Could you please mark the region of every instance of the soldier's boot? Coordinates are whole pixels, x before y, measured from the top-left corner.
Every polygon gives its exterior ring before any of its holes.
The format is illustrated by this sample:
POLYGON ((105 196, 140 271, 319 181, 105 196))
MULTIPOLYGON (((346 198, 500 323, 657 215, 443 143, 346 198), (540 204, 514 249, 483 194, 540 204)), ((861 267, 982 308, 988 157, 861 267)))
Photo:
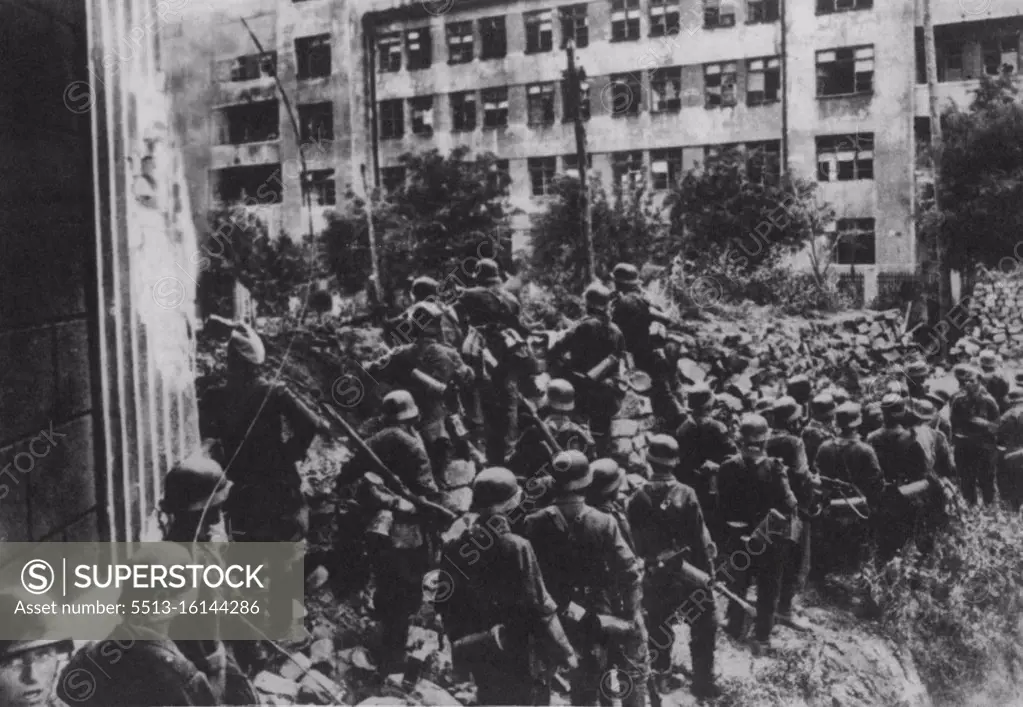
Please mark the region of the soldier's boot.
POLYGON ((609 455, 610 448, 610 435, 607 433, 602 433, 594 431, 591 431, 595 447, 595 451, 597 458, 603 458, 609 455))
POLYGON ((690 690, 693 695, 701 699, 712 699, 721 696, 721 689, 717 686, 714 674, 714 659, 713 646, 708 650, 700 650, 694 647, 692 653, 693 678, 690 690))

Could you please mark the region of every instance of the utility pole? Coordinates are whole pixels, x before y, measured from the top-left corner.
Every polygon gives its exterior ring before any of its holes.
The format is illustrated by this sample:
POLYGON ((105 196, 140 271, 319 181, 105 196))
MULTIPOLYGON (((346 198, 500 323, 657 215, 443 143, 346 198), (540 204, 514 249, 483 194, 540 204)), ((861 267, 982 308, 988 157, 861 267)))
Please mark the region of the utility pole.
POLYGON ((376 243, 372 197, 366 177, 366 164, 360 164, 360 170, 363 188, 366 196, 366 207, 368 235, 371 264, 371 273, 368 293, 371 309, 379 306, 382 300, 382 293, 380 287, 379 267, 376 243))
POLYGON ((581 67, 577 69, 575 63, 575 39, 569 39, 566 43, 567 64, 566 77, 567 92, 565 111, 573 118, 576 146, 577 162, 580 184, 580 231, 586 246, 586 282, 593 282, 596 278, 595 253, 593 239, 587 172, 586 134, 580 107, 580 99, 582 91, 582 83, 585 79, 585 72, 581 67))
POLYGON ((781 141, 781 172, 783 176, 788 174, 789 150, 788 123, 788 82, 787 71, 788 67, 787 58, 787 15, 786 0, 779 0, 780 54, 780 69, 781 115, 782 128, 781 141))

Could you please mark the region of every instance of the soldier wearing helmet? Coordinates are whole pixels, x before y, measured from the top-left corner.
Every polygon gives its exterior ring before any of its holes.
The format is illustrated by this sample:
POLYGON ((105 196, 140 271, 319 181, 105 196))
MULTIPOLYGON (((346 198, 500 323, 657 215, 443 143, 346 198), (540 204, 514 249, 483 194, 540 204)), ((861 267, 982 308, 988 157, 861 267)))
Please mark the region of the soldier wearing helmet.
MULTIPOLYGON (((336 483, 342 488, 354 481, 359 481, 356 494, 370 524, 386 519, 379 534, 368 533, 367 537, 378 543, 369 549, 377 587, 374 597, 375 614, 382 626, 382 652, 377 663, 385 671, 399 670, 403 667, 409 616, 420 608, 422 593, 422 578, 430 567, 435 530, 415 505, 401 496, 378 474, 366 454, 360 450, 346 464, 336 483)), ((385 396, 382 402, 382 429, 365 440, 366 445, 414 496, 437 502, 440 496, 431 468, 429 457, 418 429, 419 410, 412 395, 406 390, 396 390, 385 396)))
POLYGON ((672 671, 673 617, 682 616, 690 625, 690 648, 693 680, 690 689, 697 698, 712 698, 720 694, 715 682, 714 659, 717 619, 714 596, 707 588, 688 585, 680 571, 680 563, 669 560, 659 561, 658 557, 684 547, 689 549, 681 558, 713 577, 716 550, 694 489, 676 480, 675 473, 679 460, 679 443, 669 435, 655 435, 649 439, 647 459, 651 472, 650 480, 635 493, 628 503, 628 516, 635 536, 637 551, 647 569, 644 585, 644 599, 652 669, 655 675, 655 686, 659 692, 667 692, 677 687, 672 671))
POLYGON ((512 472, 504 468, 494 467, 482 470, 473 483, 472 510, 477 514, 470 527, 445 545, 443 556, 457 567, 450 597, 436 606, 443 618, 445 631, 454 647, 452 660, 456 673, 470 672, 478 688, 477 702, 486 705, 517 705, 544 704, 532 676, 531 663, 540 654, 550 656, 563 667, 576 668, 578 661, 557 614, 558 607, 548 590, 531 542, 513 531, 508 519, 522 500, 523 493, 512 472))
POLYGON ((421 276, 412 281, 411 290, 413 304, 399 317, 393 323, 394 335, 400 345, 414 341, 422 325, 417 319, 425 309, 436 319, 435 325, 438 330, 438 337, 443 343, 456 349, 460 348, 464 334, 461 323, 453 307, 441 297, 439 283, 431 277, 421 276))
POLYGON ((224 469, 233 486, 225 508, 232 521, 232 539, 240 541, 288 541, 303 537, 308 529, 308 509, 301 491, 301 481, 296 464, 303 459, 316 435, 330 427, 281 382, 270 382, 261 377, 260 369, 266 358, 263 342, 251 326, 236 323, 228 345, 228 372, 225 384, 207 391, 199 402, 201 435, 214 448, 213 457, 224 469))
MULTIPOLYGON (((789 518, 796 514, 798 504, 789 482, 789 474, 783 462, 766 454, 771 427, 761 415, 748 414, 739 421, 740 452, 724 462, 719 469, 719 497, 729 531, 729 549, 745 550, 743 562, 749 561, 749 568, 745 571, 727 564, 718 564, 718 573, 730 578, 737 594, 744 597, 752 581, 757 583, 757 615, 754 631, 754 650, 759 653, 769 650, 783 571, 782 540, 777 537, 759 538, 754 534, 773 510, 789 518)), ((727 632, 738 640, 744 633, 745 615, 739 606, 730 605, 727 632)))
POLYGON ((716 397, 708 385, 701 383, 689 389, 687 397, 690 415, 675 432, 681 458, 675 473, 680 482, 694 489, 712 530, 716 530, 718 507, 716 481, 716 474, 721 463, 737 451, 728 429, 724 423, 713 416, 716 397))
POLYGON ((597 703, 606 662, 606 652, 602 649, 606 642, 599 617, 612 613, 638 627, 642 626, 640 576, 640 564, 625 540, 616 519, 585 504, 586 491, 593 481, 593 472, 585 455, 578 451, 572 450, 557 454, 552 464, 555 498, 553 504, 527 516, 523 525, 523 534, 533 545, 547 586, 558 607, 568 636, 580 657, 580 668, 572 680, 571 699, 572 705, 593 705, 597 703))
POLYGON ((497 263, 489 258, 477 262, 475 285, 462 291, 453 306, 459 318, 469 329, 461 351, 475 371, 488 462, 495 465, 503 465, 518 436, 519 389, 529 389, 530 376, 535 374, 536 366, 527 344, 529 330, 520 319, 521 306, 517 298, 503 286, 497 263))
POLYGON ((977 504, 979 487, 985 504, 993 504, 995 495, 994 478, 997 455, 996 442, 996 433, 1000 412, 997 403, 984 387, 981 372, 972 366, 961 364, 953 369, 961 389, 950 402, 950 416, 956 465, 960 475, 963 495, 970 504, 977 504))
MULTIPOLYGON (((39 640, 39 636, 50 633, 49 616, 32 614, 19 618, 19 626, 23 627, 21 640, 0 640, 0 704, 8 707, 64 707, 54 694, 62 664, 69 659, 74 649, 72 638, 53 640, 39 640)), ((26 593, 22 595, 19 590, 0 593, 0 616, 12 617, 20 602, 30 603, 39 599, 26 593)))
POLYGON ((821 393, 813 398, 810 402, 811 419, 803 428, 801 435, 810 469, 813 470, 816 456, 821 445, 826 441, 834 437, 834 427, 835 411, 837 407, 833 397, 828 393, 821 393))
POLYGON ((1023 389, 1013 387, 1007 397, 1009 407, 1000 418, 997 434, 997 441, 1000 453, 997 480, 1000 497, 1014 512, 1018 512, 1023 502, 1023 389))
POLYGON ((638 270, 630 264, 620 263, 612 269, 617 293, 613 303, 611 319, 622 330, 626 352, 632 355, 634 366, 650 375, 652 385, 650 396, 655 415, 659 417, 667 429, 676 429, 684 420, 684 412, 674 393, 678 380, 676 368, 669 361, 662 342, 653 335, 652 328, 672 323, 670 317, 648 301, 640 289, 638 270))
POLYGON ((609 448, 611 422, 621 402, 621 395, 616 384, 616 375, 620 370, 625 353, 624 337, 618 326, 611 322, 608 308, 611 300, 611 291, 595 282, 585 292, 586 315, 570 329, 564 337, 551 348, 548 360, 561 363, 562 372, 577 386, 578 406, 589 425, 597 445, 597 454, 606 454, 609 448))

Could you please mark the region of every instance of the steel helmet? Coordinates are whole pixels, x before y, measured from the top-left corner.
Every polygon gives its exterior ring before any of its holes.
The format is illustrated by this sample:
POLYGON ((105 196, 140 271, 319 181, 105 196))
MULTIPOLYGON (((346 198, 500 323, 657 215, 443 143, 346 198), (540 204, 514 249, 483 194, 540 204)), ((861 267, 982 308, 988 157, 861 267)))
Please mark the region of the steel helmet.
POLYGON ((662 467, 667 467, 672 469, 679 463, 679 446, 677 441, 673 436, 662 434, 650 436, 646 455, 646 459, 650 464, 662 467))
POLYGON ((419 415, 419 410, 412 395, 408 391, 402 390, 395 390, 385 396, 382 402, 383 412, 386 419, 390 422, 403 422, 416 419, 419 415))
POLYGON ((503 513, 509 511, 517 506, 521 499, 522 493, 518 481, 511 471, 502 467, 491 467, 480 472, 472 482, 473 499, 472 504, 472 509, 477 512, 503 513))
POLYGON ((767 421, 763 416, 755 414, 749 414, 742 417, 740 422, 739 429, 740 434, 744 441, 766 441, 769 434, 769 426, 767 421))
POLYGON ((555 379, 549 382, 546 393, 549 408, 558 411, 573 411, 575 407, 575 391, 573 386, 569 381, 562 379, 555 379))
POLYGON ((214 508, 222 506, 228 497, 232 484, 228 481, 222 467, 214 460, 200 456, 194 456, 180 462, 170 469, 164 478, 164 489, 160 507, 163 512, 172 514, 176 513, 200 511, 206 508, 214 508))
POLYGON ((415 279, 412 284, 411 289, 411 293, 414 300, 418 302, 439 294, 439 284, 434 278, 423 276, 415 279))
POLYGON ((617 285, 633 285, 639 282, 639 273, 636 267, 628 263, 619 263, 613 267, 612 273, 614 280, 617 285))
POLYGON ((613 458, 602 458, 596 460, 589 465, 593 474, 593 478, 589 493, 594 497, 605 498, 615 495, 622 486, 626 476, 625 472, 613 458))
POLYGON ((700 412, 711 406, 715 401, 714 393, 708 385, 704 383, 699 383, 688 390, 687 397, 687 401, 691 410, 695 412, 700 412))
POLYGON ((475 276, 476 281, 481 284, 500 284, 501 282, 499 267, 496 261, 492 259, 486 258, 478 261, 475 276))
POLYGON ((569 450, 558 453, 554 458, 552 463, 553 471, 552 475, 557 486, 561 490, 568 491, 585 489, 592 483, 593 475, 588 459, 580 450, 569 450))
POLYGON ((812 385, 810 379, 805 375, 797 375, 792 377, 787 381, 786 396, 793 398, 800 405, 806 404, 809 400, 812 394, 812 385))
POLYGON ((609 289, 598 283, 594 283, 587 288, 584 293, 584 298, 586 306, 590 308, 605 308, 610 302, 612 294, 609 289))
POLYGON ((830 393, 821 393, 814 397, 810 404, 812 414, 815 419, 824 421, 832 419, 836 410, 837 406, 833 397, 830 393))

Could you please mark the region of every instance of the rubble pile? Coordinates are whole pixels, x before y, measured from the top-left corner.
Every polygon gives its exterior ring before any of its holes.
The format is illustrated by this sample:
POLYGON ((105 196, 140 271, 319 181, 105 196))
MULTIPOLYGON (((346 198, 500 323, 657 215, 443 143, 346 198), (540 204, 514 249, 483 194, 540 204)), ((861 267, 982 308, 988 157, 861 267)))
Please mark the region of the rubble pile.
POLYGON ((989 273, 977 283, 972 295, 969 308, 973 321, 968 333, 968 339, 963 342, 962 350, 969 353, 982 346, 993 348, 1005 359, 1019 359, 1023 353, 1023 278, 1014 271, 1010 273, 989 273))

